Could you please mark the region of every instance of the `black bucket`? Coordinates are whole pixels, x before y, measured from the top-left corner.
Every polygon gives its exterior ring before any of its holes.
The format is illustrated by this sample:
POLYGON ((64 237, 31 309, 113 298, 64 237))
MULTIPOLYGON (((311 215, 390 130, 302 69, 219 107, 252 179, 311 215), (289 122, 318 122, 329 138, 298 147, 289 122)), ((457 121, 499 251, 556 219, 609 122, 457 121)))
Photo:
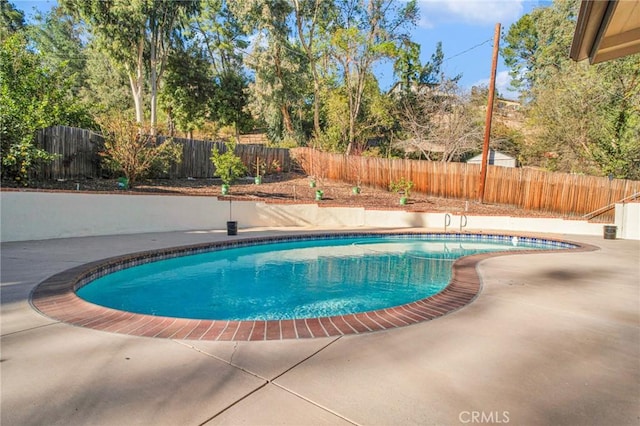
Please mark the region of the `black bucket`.
POLYGON ((604 228, 604 239, 616 239, 617 228, 618 227, 609 225, 605 225, 604 228))
POLYGON ((237 235, 237 221, 227 221, 227 234, 228 236, 232 236, 237 235))

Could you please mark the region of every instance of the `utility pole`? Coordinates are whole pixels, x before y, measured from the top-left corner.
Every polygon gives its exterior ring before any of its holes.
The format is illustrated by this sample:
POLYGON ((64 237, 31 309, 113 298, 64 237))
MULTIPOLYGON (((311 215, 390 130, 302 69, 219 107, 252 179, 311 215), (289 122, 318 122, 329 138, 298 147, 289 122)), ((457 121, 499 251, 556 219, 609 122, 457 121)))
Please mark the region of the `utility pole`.
POLYGON ((479 202, 483 204, 484 198, 485 186, 486 180, 488 161, 489 147, 494 99, 496 74, 499 46, 501 24, 497 23, 495 27, 492 67, 489 86, 488 101, 485 124, 484 138, 481 168, 481 175, 478 187, 478 194, 479 202))

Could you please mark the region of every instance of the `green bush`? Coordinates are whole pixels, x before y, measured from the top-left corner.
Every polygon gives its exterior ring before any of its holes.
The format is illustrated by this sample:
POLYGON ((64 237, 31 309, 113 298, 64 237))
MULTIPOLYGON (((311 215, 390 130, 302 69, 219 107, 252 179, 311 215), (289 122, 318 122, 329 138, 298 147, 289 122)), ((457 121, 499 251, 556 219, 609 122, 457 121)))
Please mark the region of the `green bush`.
POLYGON ((57 157, 36 146, 35 136, 38 130, 55 125, 67 125, 93 129, 94 124, 87 111, 77 100, 70 89, 72 82, 65 69, 52 69, 44 65, 42 56, 28 48, 28 41, 23 34, 14 34, 0 40, 0 141, 1 173, 3 179, 12 179, 27 185, 29 175, 36 167, 57 157))
POLYGON ((390 184, 390 189, 391 191, 404 194, 404 196, 408 198, 410 196, 410 192, 414 185, 411 180, 407 180, 402 176, 398 181, 392 181, 390 184))
POLYGON ((247 170, 240 157, 237 156, 234 151, 236 144, 232 142, 227 142, 225 152, 220 153, 216 146, 212 149, 211 161, 213 162, 215 169, 214 175, 220 177, 224 184, 229 185, 238 177, 246 173, 247 170))

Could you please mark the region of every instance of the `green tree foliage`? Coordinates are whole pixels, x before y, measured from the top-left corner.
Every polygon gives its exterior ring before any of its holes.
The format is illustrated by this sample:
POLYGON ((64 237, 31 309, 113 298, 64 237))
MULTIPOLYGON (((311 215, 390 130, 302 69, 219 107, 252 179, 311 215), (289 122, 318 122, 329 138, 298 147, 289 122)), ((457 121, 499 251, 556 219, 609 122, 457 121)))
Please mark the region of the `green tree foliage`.
POLYGON ((530 116, 537 129, 537 152, 532 152, 532 158, 544 158, 541 164, 553 170, 567 171, 600 175, 612 175, 619 178, 640 179, 640 121, 638 117, 640 110, 640 54, 591 67, 587 63, 567 64, 568 72, 560 73, 541 90, 536 90, 536 101, 531 109, 530 116))
POLYGON ((192 48, 187 51, 178 51, 168 58, 164 85, 160 97, 161 103, 168 116, 170 133, 172 136, 174 125, 179 131, 187 133, 190 139, 194 130, 202 127, 209 114, 208 104, 215 91, 215 85, 213 79, 210 62, 202 54, 199 50, 192 48))
POLYGON ((203 1, 201 13, 195 16, 190 24, 191 32, 190 42, 202 50, 204 56, 208 58, 211 69, 210 73, 214 87, 207 101, 208 118, 215 121, 219 124, 233 126, 238 140, 241 131, 250 130, 253 124, 251 115, 247 108, 248 102, 248 90, 249 80, 244 72, 243 57, 248 47, 245 30, 242 24, 232 12, 229 5, 235 3, 223 0, 203 1))
POLYGON ((289 24, 293 8, 288 0, 249 0, 235 3, 229 5, 235 15, 242 19, 246 32, 254 34, 253 50, 245 59, 245 64, 253 71, 254 81, 249 85, 250 97, 249 107, 254 116, 259 117, 266 125, 269 138, 273 141, 291 140, 302 141, 307 131, 309 105, 307 101, 311 79, 308 70, 305 53, 293 41, 289 24))
MULTIPOLYGON (((329 150, 353 153, 363 152, 373 140, 379 151, 387 152, 392 140, 407 134, 398 117, 398 105, 414 103, 418 95, 427 87, 435 94, 444 80, 455 83, 459 77, 445 79, 440 71, 445 56, 439 43, 430 61, 423 65, 420 60, 420 48, 407 33, 415 26, 418 11, 415 0, 243 0, 132 0, 128 1, 80 0, 59 0, 60 7, 41 17, 32 29, 29 44, 49 69, 66 66, 68 89, 90 108, 91 114, 104 120, 121 117, 122 113, 134 115, 139 123, 149 119, 155 132, 159 113, 166 115, 170 136, 177 130, 191 136, 198 130, 234 126, 237 134, 255 125, 266 128, 271 142, 291 146, 310 143, 329 150), (382 93, 374 73, 377 66, 385 62, 393 63, 397 86, 389 93, 382 93)), ((4 35, 24 25, 23 16, 1 0, 4 35)), ((446 97, 433 95, 429 100, 445 104, 446 97)), ((446 158, 460 158, 457 154, 446 158)))
MULTIPOLYGON (((354 145, 351 150, 351 154, 361 154, 368 148, 364 142, 374 140, 384 148, 388 145, 390 136, 396 124, 393 114, 393 99, 380 91, 378 82, 371 73, 366 80, 361 108, 361 114, 356 128, 355 141, 363 141, 354 145)), ((349 139, 350 124, 348 95, 345 87, 341 86, 326 91, 323 95, 324 108, 323 115, 326 126, 320 137, 315 140, 317 147, 328 151, 339 152, 345 152, 349 139)))
POLYGON ((527 95, 532 95, 531 90, 537 85, 543 85, 551 79, 555 78, 556 73, 562 71, 563 64, 570 62, 568 54, 575 28, 575 20, 580 2, 579 0, 555 0, 551 6, 535 9, 529 14, 525 15, 512 25, 504 38, 504 46, 501 51, 507 65, 511 68, 510 73, 513 79, 513 84, 517 89, 524 90, 527 95))
POLYGON ((571 61, 568 56, 575 27, 575 17, 580 3, 576 0, 555 0, 551 6, 534 10, 531 14, 524 16, 511 27, 505 39, 506 45, 503 49, 503 55, 527 101, 528 123, 527 134, 531 135, 523 149, 524 162, 553 170, 601 175, 611 174, 615 177, 637 179, 640 175, 640 160, 638 138, 640 131, 639 111, 640 55, 635 55, 592 66, 571 61))
POLYGON ((29 37, 34 48, 41 56, 43 66, 52 69, 66 69, 68 82, 72 83, 73 94, 77 95, 86 84, 87 74, 87 54, 81 38, 86 36, 82 27, 77 24, 70 15, 66 14, 62 8, 54 7, 48 13, 36 15, 34 24, 29 27, 29 37))
POLYGON ((189 24, 189 30, 187 34, 190 42, 202 49, 204 55, 208 57, 212 67, 214 75, 219 75, 240 69, 243 65, 243 54, 248 47, 248 43, 243 25, 232 12, 229 6, 239 2, 224 0, 208 0, 202 2, 200 13, 193 16, 189 24))
POLYGON ((7 1, 9 0, 0 0, 0 41, 2 41, 9 36, 25 28, 24 13, 21 11, 15 8, 16 7, 7 1))
POLYGON ((395 58, 402 42, 408 39, 406 31, 416 24, 418 15, 415 1, 410 1, 401 6, 391 0, 342 0, 337 3, 340 12, 331 40, 331 55, 336 62, 339 73, 340 82, 345 88, 349 109, 349 123, 347 153, 349 153, 356 143, 363 144, 363 140, 357 141, 358 125, 362 112, 363 98, 368 78, 375 64, 383 60, 395 58))
POLYGON ((247 110, 249 99, 246 89, 248 86, 248 81, 244 74, 236 70, 229 70, 221 74, 215 78, 216 86, 210 101, 211 116, 214 120, 223 125, 233 125, 235 129, 236 139, 239 141, 241 131, 251 130, 254 123, 251 116, 247 110))
POLYGON ((293 0, 296 31, 299 43, 307 57, 307 62, 312 79, 313 85, 313 129, 316 137, 321 134, 320 120, 321 100, 322 87, 326 80, 322 75, 327 73, 321 69, 320 64, 322 57, 326 55, 326 49, 330 29, 335 21, 338 12, 334 2, 319 0, 293 0))
POLYGON ((18 180, 26 184, 29 174, 40 162, 49 160, 53 157, 35 145, 36 130, 55 125, 66 125, 91 128, 93 123, 84 107, 74 98, 72 93, 73 81, 66 73, 63 62, 55 69, 44 66, 42 55, 29 49, 28 42, 24 32, 19 31, 1 40, 0 49, 0 139, 2 159, 2 177, 18 180))
POLYGON ((86 81, 79 95, 97 120, 101 120, 107 117, 115 117, 124 116, 135 117, 135 110, 127 73, 108 56, 104 55, 101 51, 97 49, 95 41, 91 40, 85 48, 86 59, 86 81))
POLYGON ((157 103, 158 89, 167 60, 175 41, 189 16, 197 12, 200 4, 200 0, 184 0, 180 1, 166 0, 133 0, 125 2, 116 2, 97 0, 60 0, 63 6, 83 19, 89 27, 96 40, 98 48, 109 56, 127 72, 134 102, 137 122, 142 123, 144 119, 144 87, 148 81, 150 95, 149 102, 151 127, 154 132, 157 121, 157 103))

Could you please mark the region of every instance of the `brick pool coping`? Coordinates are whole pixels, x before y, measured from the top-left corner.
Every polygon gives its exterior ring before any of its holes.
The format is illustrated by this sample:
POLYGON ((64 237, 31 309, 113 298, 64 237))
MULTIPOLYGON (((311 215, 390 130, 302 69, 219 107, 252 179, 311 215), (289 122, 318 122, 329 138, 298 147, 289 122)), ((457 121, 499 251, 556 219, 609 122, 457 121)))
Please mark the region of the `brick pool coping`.
POLYGON ((470 238, 474 241, 509 240, 514 236, 538 242, 547 242, 563 248, 562 252, 591 251, 599 249, 587 244, 516 234, 507 235, 487 234, 460 234, 425 232, 351 232, 347 233, 311 234, 281 237, 239 238, 226 241, 185 246, 136 253, 104 259, 84 264, 53 275, 38 285, 30 296, 30 304, 44 315, 67 324, 98 330, 135 336, 192 340, 245 341, 294 339, 338 336, 371 332, 397 328, 431 320, 458 310, 472 302, 478 295, 481 289, 481 282, 476 266, 483 260, 499 256, 557 252, 553 250, 529 250, 494 252, 471 255, 457 259, 452 266, 452 277, 447 287, 433 296, 400 306, 354 314, 304 319, 236 321, 222 320, 202 320, 156 316, 128 312, 99 306, 86 301, 75 295, 78 289, 91 281, 114 271, 152 261, 193 254, 279 241, 298 241, 314 239, 373 236, 415 237, 420 236, 449 239, 453 241, 470 238))

